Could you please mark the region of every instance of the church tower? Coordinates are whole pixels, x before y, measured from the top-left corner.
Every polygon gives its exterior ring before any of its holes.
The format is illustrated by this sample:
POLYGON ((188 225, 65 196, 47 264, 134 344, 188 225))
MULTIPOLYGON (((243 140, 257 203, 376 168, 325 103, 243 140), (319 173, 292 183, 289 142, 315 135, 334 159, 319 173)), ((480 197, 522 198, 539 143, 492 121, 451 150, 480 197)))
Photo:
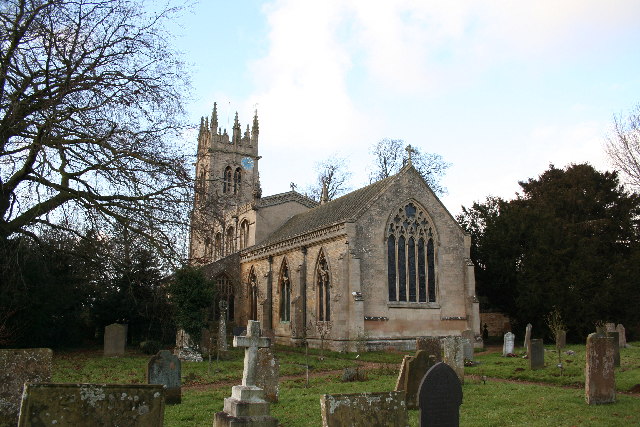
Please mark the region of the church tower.
POLYGON ((258 169, 258 144, 259 128, 257 110, 254 115, 251 127, 247 124, 246 129, 242 134, 241 126, 236 112, 231 134, 219 127, 217 106, 214 102, 214 107, 210 118, 202 116, 198 136, 198 146, 197 150, 195 194, 191 223, 190 250, 190 260, 200 263, 213 260, 217 245, 222 243, 215 242, 215 228, 225 229, 225 223, 243 206, 253 202, 261 197, 261 192, 258 169))

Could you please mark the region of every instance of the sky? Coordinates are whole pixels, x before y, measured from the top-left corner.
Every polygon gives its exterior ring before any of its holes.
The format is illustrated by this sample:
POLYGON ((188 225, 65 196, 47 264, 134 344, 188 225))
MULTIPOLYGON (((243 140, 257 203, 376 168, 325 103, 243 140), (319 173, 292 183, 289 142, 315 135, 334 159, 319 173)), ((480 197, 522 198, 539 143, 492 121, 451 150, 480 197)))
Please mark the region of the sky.
MULTIPOLYGON (((236 110, 243 130, 257 108, 260 124, 260 173, 263 196, 289 191, 291 181, 301 189, 315 181, 315 164, 332 156, 346 157, 352 174, 350 186, 353 190, 367 184, 372 160, 370 147, 383 138, 401 139, 420 150, 441 155, 451 165, 442 181, 448 192, 440 198, 453 215, 490 195, 511 199, 519 189, 518 182, 537 177, 552 164, 559 167, 587 161, 601 171, 610 169, 603 146, 615 116, 625 116, 640 100, 640 4, 637 0, 489 1, 371 0, 307 0, 243 1, 202 0, 188 8, 176 22, 175 44, 190 68, 193 93, 186 110, 194 126, 218 104, 220 126, 231 129, 236 110)), ((196 132, 186 138, 196 152, 196 132)))

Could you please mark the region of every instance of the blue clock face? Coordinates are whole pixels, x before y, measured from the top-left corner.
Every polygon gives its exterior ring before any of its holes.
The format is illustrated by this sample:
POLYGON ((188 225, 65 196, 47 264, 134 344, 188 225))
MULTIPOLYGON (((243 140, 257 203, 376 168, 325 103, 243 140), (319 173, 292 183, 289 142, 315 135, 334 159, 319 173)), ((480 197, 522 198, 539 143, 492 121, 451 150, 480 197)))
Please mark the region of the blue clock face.
POLYGON ((246 157, 241 160, 241 164, 244 169, 248 170, 252 169, 254 164, 254 160, 253 159, 249 157, 246 157))

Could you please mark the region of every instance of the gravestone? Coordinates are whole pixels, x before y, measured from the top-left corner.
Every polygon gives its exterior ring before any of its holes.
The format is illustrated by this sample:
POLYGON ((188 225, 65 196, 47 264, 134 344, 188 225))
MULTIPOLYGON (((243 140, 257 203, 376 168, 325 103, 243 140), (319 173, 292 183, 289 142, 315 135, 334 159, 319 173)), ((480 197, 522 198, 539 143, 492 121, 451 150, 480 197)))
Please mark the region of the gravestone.
POLYGON ((544 345, 542 339, 531 339, 530 343, 529 366, 531 370, 536 370, 544 368, 544 345))
POLYGON ((561 349, 565 348, 566 346, 566 331, 562 330, 558 331, 555 338, 556 338, 556 348, 561 349))
POLYGON ((148 384, 158 384, 166 386, 165 397, 166 404, 177 404, 181 403, 181 362, 178 357, 174 355, 168 350, 161 350, 154 356, 150 358, 147 364, 146 377, 148 384))
POLYGON ((503 357, 505 357, 510 354, 514 354, 515 336, 516 335, 511 332, 507 332, 504 336, 503 349, 503 357))
POLYGON ((265 399, 265 391, 256 385, 258 365, 258 349, 270 347, 270 339, 260 336, 260 322, 249 320, 248 323, 246 336, 235 336, 233 342, 234 347, 245 347, 244 366, 242 384, 232 387, 232 396, 224 399, 223 411, 215 413, 213 427, 239 426, 274 427, 278 426, 278 420, 270 415, 269 403, 265 399))
POLYGON ((377 426, 400 427, 409 426, 407 410, 402 392, 393 391, 391 392, 323 395, 320 400, 323 427, 373 427, 377 426))
POLYGON ((35 348, 33 349, 10 349, 0 350, 0 426, 15 426, 18 421, 24 382, 37 383, 51 381, 52 359, 53 350, 46 348, 35 348))
POLYGON ((473 361, 474 353, 474 349, 473 342, 466 338, 461 338, 461 342, 463 351, 463 354, 464 360, 471 361, 473 361))
POLYGON ((21 406, 18 427, 35 427, 55 425, 64 426, 121 426, 154 427, 163 426, 164 410, 164 386, 143 384, 131 385, 78 384, 56 384, 50 383, 38 384, 26 383, 21 406))
POLYGON ((588 336, 586 345, 585 392, 585 400, 589 405, 611 403, 615 402, 616 393, 615 388, 614 347, 613 338, 592 333, 588 336))
POLYGON ((459 426, 459 408, 462 403, 463 394, 462 387, 454 370, 444 363, 438 363, 430 368, 422 380, 419 389, 419 396, 418 396, 420 412, 420 426, 459 426))
POLYGON ((526 327, 524 345, 527 355, 528 357, 530 354, 530 345, 532 330, 532 326, 529 322, 526 327))
POLYGON ((619 333, 614 331, 615 332, 608 332, 606 334, 614 339, 614 366, 616 367, 620 367, 621 360, 620 359, 620 354, 619 337, 619 333))
POLYGON ((443 362, 450 366, 457 374, 461 384, 464 384, 464 356, 461 341, 461 337, 455 336, 448 336, 443 339, 444 349, 444 353, 443 362))
POLYGON ((614 332, 616 331, 616 327, 615 323, 609 322, 605 324, 605 328, 606 332, 614 332))
POLYGON ((105 327, 104 338, 104 356, 117 356, 124 355, 127 335, 127 325, 114 323, 105 327))
POLYGON ((624 327, 621 323, 616 326, 616 331, 618 332, 619 336, 619 348, 625 348, 627 347, 626 336, 626 332, 624 327))
POLYGON ((418 409, 418 394, 420 383, 429 369, 436 363, 435 358, 431 358, 425 350, 419 350, 413 358, 407 361, 407 365, 406 374, 404 378, 404 385, 403 389, 405 393, 406 405, 407 409, 418 409))
POLYGON ((403 391, 405 386, 405 379, 407 371, 407 363, 411 360, 412 360, 414 356, 404 355, 402 363, 401 361, 400 369, 395 388, 395 391, 403 391))
POLYGON ((256 385, 264 390, 265 396, 265 400, 272 403, 278 402, 279 390, 279 363, 277 359, 270 348, 260 348, 258 351, 258 360, 256 381, 256 385))
POLYGON ((193 349, 193 341, 188 333, 182 329, 178 329, 176 336, 176 347, 174 353, 181 361, 202 362, 203 359, 200 353, 193 349))
POLYGON ((426 351, 429 356, 433 356, 437 362, 442 361, 442 346, 441 341, 439 337, 418 337, 416 340, 416 350, 422 350, 426 351))

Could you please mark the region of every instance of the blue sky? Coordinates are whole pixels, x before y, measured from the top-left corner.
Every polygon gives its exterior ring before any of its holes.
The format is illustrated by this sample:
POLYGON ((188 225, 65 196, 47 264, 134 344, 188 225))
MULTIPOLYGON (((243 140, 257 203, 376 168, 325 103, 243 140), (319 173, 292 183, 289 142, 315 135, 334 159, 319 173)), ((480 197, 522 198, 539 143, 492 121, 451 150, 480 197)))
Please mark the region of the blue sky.
MULTIPOLYGON (((451 165, 443 182, 449 193, 440 198, 453 214, 491 194, 511 198, 518 189, 517 181, 538 176, 552 163, 561 168, 569 163, 588 162, 602 170, 609 168, 602 145, 615 115, 624 114, 640 101, 640 1, 575 0, 526 2, 514 1, 345 0, 201 1, 181 16, 176 44, 191 65, 194 96, 187 108, 194 125, 218 102, 221 126, 231 128, 234 112, 238 111, 243 128, 249 123, 256 105, 260 120, 260 173, 264 196, 289 190, 290 181, 302 188, 314 181, 314 163, 336 154, 347 158, 353 173, 351 185, 354 189, 368 183, 371 145, 383 138, 398 138, 425 151, 441 154, 451 165)), ((195 152, 195 134, 185 137, 195 152)))

